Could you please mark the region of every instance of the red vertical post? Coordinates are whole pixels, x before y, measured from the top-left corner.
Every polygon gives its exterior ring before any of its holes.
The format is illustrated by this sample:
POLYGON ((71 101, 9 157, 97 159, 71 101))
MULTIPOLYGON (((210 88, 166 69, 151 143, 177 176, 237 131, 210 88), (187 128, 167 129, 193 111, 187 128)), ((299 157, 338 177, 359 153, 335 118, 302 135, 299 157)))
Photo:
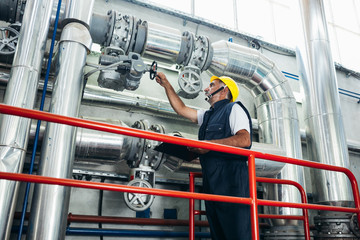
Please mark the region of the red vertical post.
MULTIPOLYGON (((308 209, 304 208, 302 209, 303 213, 304 221, 303 219, 304 229, 305 239, 308 240, 310 240, 310 229, 309 222, 308 209)), ((298 188, 300 192, 302 200, 302 203, 307 204, 307 197, 305 192, 301 185, 299 184, 298 188)))
POLYGON ((252 231, 252 239, 255 240, 259 240, 259 233, 258 212, 257 192, 256 181, 256 177, 255 162, 255 158, 253 154, 250 154, 248 158, 249 179, 249 183, 250 197, 252 200, 250 207, 251 220, 252 226, 251 225, 252 231))
MULTIPOLYGON (((194 212, 194 204, 195 200, 191 198, 189 200, 189 240, 193 240, 195 239, 195 235, 194 212)), ((194 193, 195 189, 194 175, 191 171, 189 174, 189 191, 194 193)))

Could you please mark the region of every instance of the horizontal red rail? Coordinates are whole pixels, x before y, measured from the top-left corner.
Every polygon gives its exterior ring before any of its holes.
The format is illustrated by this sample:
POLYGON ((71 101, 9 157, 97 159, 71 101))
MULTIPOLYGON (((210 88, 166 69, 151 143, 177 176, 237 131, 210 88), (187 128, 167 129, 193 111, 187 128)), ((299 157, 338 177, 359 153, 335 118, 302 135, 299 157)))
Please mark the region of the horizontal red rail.
POLYGON ((60 178, 48 177, 36 175, 14 173, 4 172, 0 172, 0 179, 38 183, 54 185, 58 185, 72 187, 87 188, 92 189, 113 191, 122 192, 130 192, 135 193, 155 195, 168 197, 172 197, 194 199, 213 201, 217 201, 226 202, 246 204, 251 205, 251 199, 245 198, 226 196, 198 193, 193 193, 178 191, 161 189, 149 188, 137 187, 124 185, 105 183, 95 182, 91 182, 80 180, 66 179, 60 178))
POLYGON ((0 104, 0 113, 41 120, 90 129, 107 132, 154 140, 175 144, 212 150, 222 152, 247 156, 253 155, 256 158, 258 158, 287 163, 308 167, 332 171, 342 172, 347 175, 351 183, 353 189, 356 206, 360 206, 359 188, 354 175, 349 169, 342 167, 329 165, 311 161, 292 158, 258 152, 245 149, 239 148, 213 143, 189 139, 152 132, 126 127, 77 118, 64 116, 40 111, 16 107, 4 104, 0 104))
MULTIPOLYGON (((32 182, 61 185, 66 186, 88 188, 127 192, 131 192, 156 195, 194 199, 240 203, 251 205, 252 211, 252 216, 257 216, 257 205, 280 206, 307 209, 314 209, 331 211, 352 212, 357 213, 358 221, 360 224, 360 199, 359 188, 355 176, 349 169, 310 161, 302 160, 269 154, 233 147, 212 143, 182 138, 125 127, 76 118, 53 114, 45 112, 27 109, 1 104, 0 105, 0 113, 9 114, 17 116, 47 121, 79 127, 101 131, 160 141, 175 144, 206 149, 216 151, 247 156, 249 157, 249 167, 251 198, 239 198, 213 195, 194 193, 183 193, 179 191, 174 191, 158 189, 152 189, 117 185, 102 183, 91 183, 83 181, 66 179, 61 179, 30 175, 22 174, 6 173, 0 172, 0 178, 11 180, 32 182), (301 166, 345 173, 349 179, 351 184, 355 204, 355 208, 336 207, 311 204, 287 203, 282 203, 274 201, 257 199, 256 192, 254 158, 265 159, 280 162, 293 164, 301 166)), ((252 222, 257 224, 257 219, 253 219, 252 222)), ((254 237, 258 240, 258 235, 254 237)))

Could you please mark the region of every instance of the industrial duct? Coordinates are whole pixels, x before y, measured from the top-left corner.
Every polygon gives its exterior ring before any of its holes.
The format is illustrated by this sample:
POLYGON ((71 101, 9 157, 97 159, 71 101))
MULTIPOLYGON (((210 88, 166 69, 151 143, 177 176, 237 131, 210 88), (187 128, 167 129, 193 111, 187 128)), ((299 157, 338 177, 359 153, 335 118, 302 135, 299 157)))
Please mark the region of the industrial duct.
MULTIPOLYGON (((304 45, 297 48, 297 57, 299 65, 302 86, 306 101, 304 101, 304 112, 306 127, 306 137, 311 159, 321 163, 334 165, 349 168, 349 158, 343 121, 342 117, 336 76, 333 59, 331 53, 323 2, 322 0, 301 0, 302 21, 304 30, 304 45)), ((348 179, 342 174, 330 171, 317 171, 313 175, 315 178, 313 182, 316 182, 315 188, 317 193, 315 197, 317 202, 325 202, 329 204, 341 204, 348 205, 348 201, 353 201, 350 185, 348 179)))
MULTIPOLYGON (((156 58, 167 63, 175 63, 187 65, 198 68, 202 71, 207 70, 213 74, 230 76, 240 83, 245 89, 249 90, 254 97, 258 121, 260 141, 267 144, 273 144, 279 148, 284 150, 287 156, 302 159, 298 118, 296 110, 296 102, 287 81, 272 61, 268 59, 259 52, 233 43, 222 41, 211 44, 204 38, 194 39, 191 34, 181 33, 179 31, 155 24, 144 22, 130 16, 121 16, 114 11, 110 11, 107 16, 96 15, 95 23, 105 24, 105 28, 91 28, 90 17, 86 16, 90 31, 96 35, 95 39, 109 47, 109 54, 124 54, 134 51, 150 58, 156 58), (194 47, 197 43, 203 46, 204 51, 197 52, 194 47)), ((41 2, 35 0, 28 1, 19 42, 24 47, 24 41, 34 40, 31 36, 35 31, 36 41, 40 44, 40 48, 31 48, 33 52, 26 54, 26 58, 32 57, 28 62, 37 61, 30 69, 36 69, 36 73, 26 70, 33 80, 25 82, 32 85, 22 92, 28 93, 30 88, 32 95, 19 99, 14 89, 24 89, 10 81, 4 103, 24 107, 23 103, 30 104, 25 107, 32 107, 39 73, 39 69, 48 27, 48 23, 44 23, 43 19, 48 19, 52 1, 41 2), (42 31, 26 24, 41 23, 42 31), (35 14, 40 8, 44 9, 40 18, 35 14), (37 18, 30 20, 30 14, 37 18), (10 97, 16 100, 9 101, 10 97)), ((1 159, 10 160, 2 157, 13 156, 16 152, 16 171, 21 171, 23 158, 27 143, 28 119, 12 128, 13 124, 18 123, 20 118, 12 117, 2 117, 0 139, 0 145, 6 146, 6 150, 0 149, 1 159), (19 141, 10 141, 18 131, 23 135, 19 141), (21 143, 21 146, 13 146, 12 142, 21 143)), ((315 111, 309 118, 309 129, 313 128, 311 139, 321 137, 319 129, 315 129, 315 122, 319 121, 329 127, 333 123, 337 126, 336 131, 343 132, 340 110, 330 114, 329 111, 315 111), (326 118, 318 117, 325 113, 326 118)), ((72 71, 79 85, 80 72, 71 68, 75 60, 74 53, 79 52, 83 67, 84 61, 84 48, 76 42, 60 43, 73 51, 60 53, 60 78, 66 78, 64 67, 68 66, 72 71)), ((300 202, 300 196, 295 189, 285 186, 268 188, 269 195, 273 195, 271 199, 289 202, 300 202)), ((287 165, 277 174, 278 178, 293 180, 304 186, 303 172, 301 168, 291 165, 287 165)), ((82 16, 86 12, 90 14, 90 10, 70 8, 62 13, 73 19, 78 15, 82 16)), ((300 215, 300 210, 283 208, 271 209, 271 213, 289 215, 300 215)), ((71 157, 73 145, 67 145, 68 162, 60 177, 67 177, 72 163, 71 157)), ((324 185, 324 201, 331 200, 330 195, 334 195, 336 201, 349 199, 340 199, 324 185)), ((321 80, 318 85, 327 89, 331 96, 337 87, 327 85, 321 80)), ((0 207, 7 211, 14 202, 12 198, 5 203, 0 202, 0 207)), ((308 46, 307 53, 312 49, 322 49, 328 53, 326 45, 314 45, 308 46)), ((12 76, 17 74, 16 69, 21 68, 16 60, 21 51, 17 51, 13 68, 12 76)), ((67 141, 74 143, 74 130, 65 131, 69 136, 61 144, 67 141)), ((342 152, 347 145, 343 146, 344 135, 340 134, 341 140, 338 147, 334 151, 342 152)), ((292 224, 286 220, 274 220, 277 226, 282 226, 292 224)), ((325 156, 329 149, 317 150, 318 157, 325 156)), ((73 109, 68 113, 60 110, 56 113, 74 115, 78 113, 73 109)), ((311 12, 311 4, 307 0, 304 12, 311 12)), ((335 109, 339 109, 338 103, 329 97, 335 109)), ((154 107, 156 112, 168 114, 167 110, 164 111, 154 107)), ((130 105, 133 103, 126 98, 121 100, 130 105)), ((59 103, 53 98, 53 102, 59 110, 59 103)), ((332 174, 322 179, 331 180, 332 174)), ((55 92, 54 96, 61 95, 66 93, 55 92)), ((1 185, 1 191, 10 187, 1 185)), ((308 36, 311 42, 316 43, 315 39, 308 36)), ((321 107, 309 105, 313 110, 321 107)), ((332 139, 336 138, 338 132, 332 134, 332 139)), ((326 98, 321 99, 327 108, 326 98)), ((66 101, 65 109, 72 104, 66 101)), ((306 69, 315 67, 304 64, 306 69)), ((334 77, 333 71, 329 71, 330 77, 334 77)), ((44 157, 52 153, 44 151, 44 157)), ((314 86, 305 86, 307 90, 314 86)), ((82 87, 77 84, 77 91, 82 87)), ((312 53, 313 58, 318 55, 312 53)), ((146 104, 146 97, 142 101, 146 104)), ((66 23, 65 16, 62 21, 66 23)), ((34 217, 40 219, 40 215, 34 217)), ((4 228, 1 224, 2 233, 4 228)), ((319 100, 315 98, 314 103, 319 100)), ((54 132, 55 128, 49 130, 54 132)))
MULTIPOLYGON (((223 75, 230 76, 251 92, 255 99, 255 105, 258 118, 260 142, 273 144, 285 150, 286 156, 297 158, 302 158, 300 132, 296 106, 296 102, 286 78, 282 74, 277 68, 273 62, 268 59, 259 52, 253 49, 248 48, 226 41, 220 41, 212 44, 214 52, 211 65, 208 71, 217 76, 223 75)), ((278 201, 293 202, 301 202, 300 196, 296 190, 287 186, 275 186, 268 185, 269 199, 274 199, 278 201)), ((287 179, 295 181, 304 186, 304 180, 303 169, 297 166, 287 164, 276 177, 282 179, 287 179)), ((293 215, 297 215, 301 214, 301 210, 297 209, 281 208, 271 208, 270 212, 274 214, 293 215)), ((289 225, 290 223, 286 220, 274 220, 277 225, 289 225)))
MULTIPOLYGON (((49 112, 72 117, 77 117, 79 112, 82 93, 84 87, 83 74, 83 68, 85 65, 87 53, 90 51, 92 43, 90 33, 88 29, 90 21, 94 0, 78 0, 74 1, 68 1, 66 12, 66 16, 63 22, 66 24, 62 31, 61 38, 59 44, 58 64, 49 112)), ((64 239, 66 231, 66 216, 68 212, 70 197, 70 188, 62 186, 39 184, 35 186, 33 200, 29 222, 29 230, 27 234, 27 239, 64 239)), ((42 151, 38 169, 38 174, 44 176, 48 176, 60 178, 71 178, 75 151, 76 129, 77 128, 49 122, 47 124, 42 146, 42 151)))
MULTIPOLYGON (((44 1, 36 0, 29 0, 23 18, 23 26, 20 32, 18 43, 4 100, 4 103, 9 105, 26 108, 33 108, 37 91, 38 83, 41 71, 41 66, 44 54, 46 41, 50 23, 51 12, 53 5, 53 0, 44 1)), ((23 118, 5 115, 0 115, 0 171, 18 173, 22 172, 28 140, 28 135, 30 127, 30 119, 23 118)), ((18 190, 19 183, 11 181, 0 180, 0 216, 2 216, 0 223, 0 239, 9 239, 11 230, 13 216, 18 190)))

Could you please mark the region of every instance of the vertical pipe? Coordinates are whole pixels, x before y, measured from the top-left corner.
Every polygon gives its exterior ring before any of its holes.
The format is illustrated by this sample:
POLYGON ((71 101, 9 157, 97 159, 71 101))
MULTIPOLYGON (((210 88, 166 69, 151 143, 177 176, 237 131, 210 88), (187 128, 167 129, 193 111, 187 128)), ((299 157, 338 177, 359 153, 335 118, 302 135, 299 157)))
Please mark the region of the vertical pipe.
MULTIPOLYGON (((58 65, 58 69, 56 79, 54 85, 50 108, 50 112, 67 116, 77 117, 78 115, 84 84, 83 77, 83 68, 85 64, 87 53, 91 45, 91 38, 88 28, 77 21, 67 24, 63 29, 59 46, 58 65)), ((66 231, 67 218, 70 196, 70 189, 62 186, 40 185, 35 185, 33 201, 29 223, 29 231, 26 239, 64 239, 66 231)), ((43 139, 42 150, 38 173, 39 175, 56 177, 61 178, 71 178, 73 164, 75 151, 76 131, 75 127, 67 126, 48 122, 46 131, 43 139)), ((91 15, 93 1, 82 1, 82 17, 86 8, 91 15)), ((75 2, 79 4, 79 0, 75 2)))
POLYGON ((251 214, 252 234, 252 239, 255 240, 259 240, 259 232, 258 211, 257 191, 256 182, 256 174, 255 163, 255 159, 254 155, 251 154, 248 158, 249 179, 249 183, 250 197, 252 200, 252 202, 250 206, 251 210, 250 212, 251 214))
MULTIPOLYGON (((9 81, 4 98, 4 103, 9 105, 27 108, 33 108, 35 100, 39 77, 41 72, 41 65, 44 54, 47 36, 50 23, 50 17, 53 5, 53 0, 44 1, 38 0, 28 0, 25 10, 17 48, 14 59, 9 81)), ((22 171, 28 140, 28 136, 31 120, 12 116, 0 115, 0 171, 17 173, 22 171)), ((0 225, 0 239, 9 239, 10 233, 19 184, 18 183, 0 180, 0 214, 1 218, 0 225)))
MULTIPOLYGON (((322 0, 300 0, 300 4, 304 34, 304 40, 297 49, 297 56, 301 79, 302 89, 304 93, 306 101, 304 101, 304 112, 306 127, 306 137, 311 159, 318 162, 328 164, 349 168, 349 158, 347 149, 345 133, 341 111, 340 102, 334 64, 331 53, 323 2, 322 0)), ((325 202, 332 204, 347 203, 353 199, 351 194, 349 182, 344 175, 330 171, 317 171, 313 173, 316 190, 315 202, 325 202)))
MULTIPOLYGON (((59 15, 61 7, 61 0, 59 0, 56 15, 56 19, 54 25, 53 33, 48 60, 46 74, 42 94, 40 106, 40 111, 43 111, 45 100, 50 71, 52 60, 56 34, 58 23, 59 15)), ((26 185, 25 195, 24 197, 22 211, 19 228, 18 235, 18 240, 21 240, 25 218, 26 210, 27 212, 28 201, 31 183, 28 182, 26 185)), ((34 142, 30 164, 29 174, 33 174, 33 171, 36 153, 39 136, 40 132, 41 124, 41 120, 38 120, 37 123, 36 132, 34 142)))

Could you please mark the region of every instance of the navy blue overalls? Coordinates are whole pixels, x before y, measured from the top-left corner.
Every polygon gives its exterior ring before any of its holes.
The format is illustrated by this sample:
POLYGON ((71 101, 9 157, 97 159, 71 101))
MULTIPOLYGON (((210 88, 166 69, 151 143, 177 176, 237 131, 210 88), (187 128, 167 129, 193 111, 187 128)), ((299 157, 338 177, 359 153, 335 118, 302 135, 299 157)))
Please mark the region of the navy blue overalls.
MULTIPOLYGON (((200 155, 203 177, 203 192, 211 194, 245 197, 249 197, 249 182, 247 162, 247 157, 211 151, 203 155, 200 155)), ((210 226, 212 239, 225 240, 229 239, 240 240, 251 240, 250 206, 248 205, 210 201, 205 201, 206 213, 210 226)), ((252 137, 252 125, 250 116, 246 108, 239 102, 231 103, 226 99, 215 103, 213 108, 205 112, 203 123, 199 130, 199 140, 209 140, 226 138, 232 136, 229 121, 231 110, 234 104, 238 104, 243 108, 249 119, 250 133, 252 137)), ((247 148, 250 149, 251 145, 247 148)))

